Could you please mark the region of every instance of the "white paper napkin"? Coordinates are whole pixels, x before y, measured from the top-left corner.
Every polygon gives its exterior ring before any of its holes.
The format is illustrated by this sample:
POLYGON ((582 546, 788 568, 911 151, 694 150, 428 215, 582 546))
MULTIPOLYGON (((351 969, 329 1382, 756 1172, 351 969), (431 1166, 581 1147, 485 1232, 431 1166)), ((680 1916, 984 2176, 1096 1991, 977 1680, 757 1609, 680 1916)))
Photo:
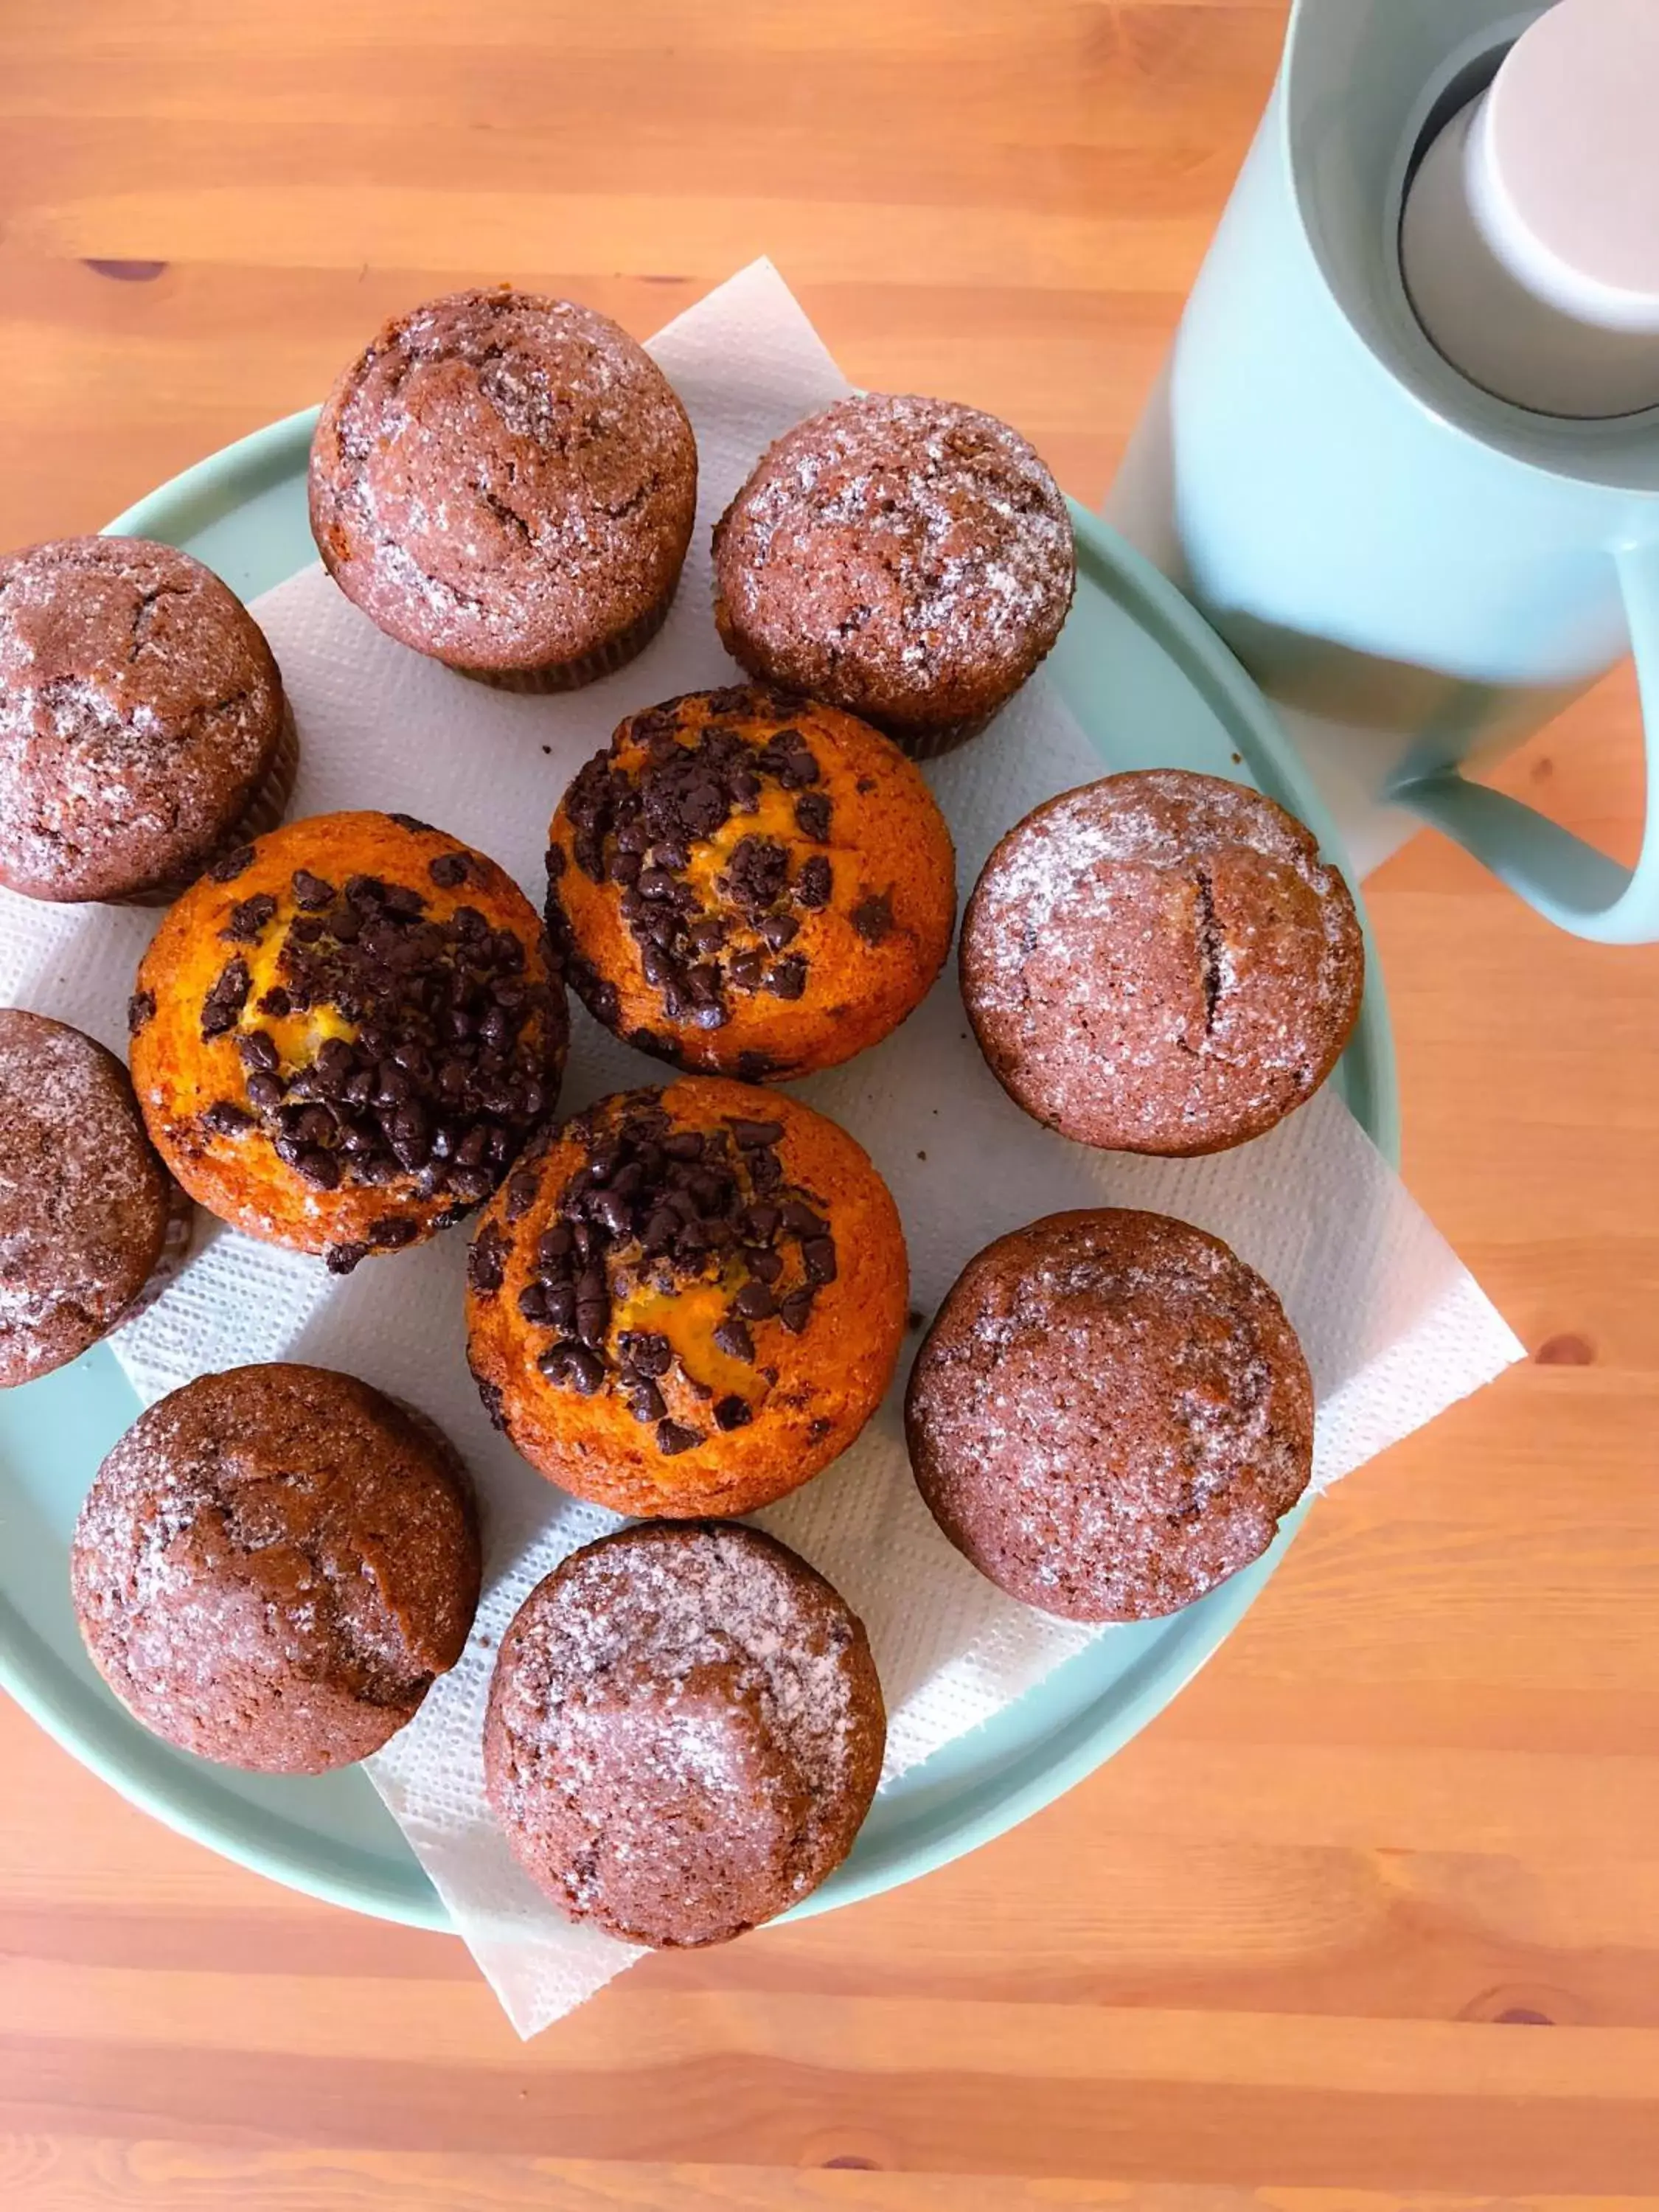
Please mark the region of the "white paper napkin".
MULTIPOLYGON (((996 1235, 1055 1208, 1108 1200, 1166 1210, 1219 1233, 1276 1286, 1306 1347, 1320 1401, 1314 1482, 1322 1488, 1496 1375, 1522 1348, 1330 1089, 1264 1139, 1219 1158, 1172 1164, 1091 1153, 1039 1129, 1003 1096, 970 1041, 951 966, 918 1014, 880 1047, 797 1090, 858 1135, 891 1186, 907 1227, 915 1309, 930 1316, 967 1257, 996 1235)), ((465 1235, 367 1264, 342 1283, 314 1262, 220 1231, 153 1310, 114 1340, 121 1360, 147 1402, 198 1374, 257 1359, 290 1358, 348 1370, 419 1406, 443 1425, 472 1466, 485 1510, 487 1589, 467 1655, 369 1771, 520 2033, 530 2034, 569 2009, 641 1954, 562 1921, 518 1869, 485 1812, 480 1751, 481 1720, 496 1645, 520 1601, 569 1548, 615 1524, 611 1516, 568 1500, 527 1468, 484 1419, 464 1361, 460 1325, 465 1235)), ((769 439, 848 389, 777 275, 763 262, 744 272, 664 331, 650 348, 684 399, 698 435, 702 483, 694 547, 671 619, 643 657, 608 680, 568 698, 526 698, 472 684, 385 639, 314 569, 269 592, 257 607, 294 697, 303 749, 293 815, 362 805, 415 811, 501 860, 539 906, 546 823, 567 780, 632 708, 733 677, 710 622, 709 527, 769 439)), ((890 1711, 887 1781, 1002 1708, 1100 1632, 1037 1615, 999 1595, 947 1546, 919 1501, 904 1459, 897 1385, 862 1439, 817 1481, 760 1517, 830 1577, 867 1622, 890 1711)), ((0 892, 0 999, 57 1014, 121 1047, 125 1002, 155 915, 114 908, 50 908, 0 892)), ((929 770, 955 836, 964 890, 1000 832, 1043 798, 1102 773, 1100 757, 1039 679, 985 736, 929 770)), ((579 1012, 563 1108, 667 1073, 611 1039, 579 1012)))

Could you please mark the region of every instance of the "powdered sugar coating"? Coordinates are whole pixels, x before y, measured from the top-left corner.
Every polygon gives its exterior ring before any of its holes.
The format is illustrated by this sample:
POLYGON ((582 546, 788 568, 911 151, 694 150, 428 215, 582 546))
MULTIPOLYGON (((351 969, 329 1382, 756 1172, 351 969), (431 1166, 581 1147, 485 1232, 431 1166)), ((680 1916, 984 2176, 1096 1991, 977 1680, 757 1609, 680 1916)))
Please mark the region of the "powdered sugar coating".
POLYGON ((515 1852, 557 1905, 639 1942, 674 1946, 724 1940, 784 1909, 817 1885, 849 1849, 879 1775, 885 1729, 878 1687, 861 1626, 831 1587, 781 1544, 742 1524, 707 1522, 634 1527, 574 1554, 531 1594, 504 1638, 490 1697, 484 1749, 491 1803, 515 1852))
POLYGON ((1224 1149, 1262 1132, 1311 1095, 1333 1068, 1357 1021, 1364 986, 1364 941, 1349 890, 1303 825, 1260 792, 1218 778, 1176 770, 1145 770, 1106 778, 1048 801, 1006 835, 989 858, 964 915, 960 957, 963 995, 982 1050, 997 1077, 1026 1111, 1082 1142, 1116 1149, 1176 1155, 1224 1149))
POLYGON ((261 631, 234 594, 204 565, 176 549, 144 540, 96 536, 37 544, 0 559, 0 882, 33 896, 59 900, 119 899, 194 873, 250 808, 275 761, 283 737, 285 710, 279 672, 261 631))
POLYGON ((112 1690, 147 1728, 198 1754, 260 1771, 316 1772, 352 1762, 376 1749, 416 1711, 434 1675, 456 1663, 470 1628, 480 1582, 477 1540, 464 1470, 438 1431, 353 1378, 314 1368, 276 1364, 204 1376, 150 1407, 105 1459, 82 1510, 72 1548, 73 1594, 89 1652, 112 1690))
POLYGON ((1312 1384, 1297 1340, 1272 1289, 1220 1241, 1168 1216, 1103 1208, 1050 1216, 996 1242, 970 1262, 942 1307, 913 1370, 905 1412, 911 1461, 924 1498, 947 1535, 993 1582, 1024 1601, 1063 1617, 1104 1621, 1159 1617, 1188 1603, 1261 1554, 1310 1479, 1313 1428, 1312 1384))
POLYGON ((0 1388, 20 1383, 67 1363, 112 1328, 142 1292, 161 1254, 168 1228, 171 1186, 146 1136, 126 1071, 102 1046, 70 1027, 21 1010, 0 1009, 0 1388))
POLYGON ((915 739, 985 718, 1017 690, 1054 643, 1070 605, 1076 568, 1073 530, 1064 499, 1035 450, 1009 426, 970 407, 909 395, 866 395, 842 401, 787 433, 769 449, 715 528, 717 617, 728 646, 751 672, 866 716, 902 739, 915 739))
POLYGON ((429 301, 387 325, 331 392, 313 442, 310 483, 312 526, 325 562, 345 593, 392 636, 459 666, 493 672, 529 671, 579 661, 613 645, 665 605, 678 578, 696 512, 696 443, 684 407, 652 359, 612 320, 575 303, 504 289, 462 292, 429 301))

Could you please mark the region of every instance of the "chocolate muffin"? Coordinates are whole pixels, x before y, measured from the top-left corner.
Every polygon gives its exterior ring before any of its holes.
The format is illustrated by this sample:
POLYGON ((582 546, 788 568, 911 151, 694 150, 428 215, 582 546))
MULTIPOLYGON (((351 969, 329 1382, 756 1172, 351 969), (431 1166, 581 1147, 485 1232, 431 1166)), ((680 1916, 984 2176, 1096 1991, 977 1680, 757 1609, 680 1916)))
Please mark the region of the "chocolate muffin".
POLYGON ((143 960, 129 1011, 134 1078, 152 1139, 185 1189, 210 1211, 253 1237, 325 1255, 332 1270, 345 1273, 368 1254, 403 1249, 460 1219, 495 1189, 530 1129, 555 1105, 568 1033, 563 991, 533 909, 495 861, 410 817, 351 811, 299 821, 225 857, 173 908, 143 960))
POLYGON ((905 1429, 921 1493, 947 1537, 983 1574, 1012 1596, 1050 1613, 1087 1621, 1142 1620, 1177 1611, 1261 1555, 1310 1480, 1314 1428, 1312 1383, 1297 1340, 1272 1288, 1219 1240, 1185 1223, 1151 1212, 1103 1208, 1053 1214, 998 1240, 971 1261, 947 1297, 915 1360, 907 1394, 905 1429))
POLYGON ((390 322, 335 385, 317 425, 310 461, 312 529, 326 566, 346 594, 388 635, 466 673, 529 690, 571 689, 622 665, 646 643, 667 614, 695 521, 697 465, 692 428, 674 391, 650 357, 613 321, 580 305, 501 287, 439 297, 390 322))
POLYGON ((948 954, 955 910, 954 850, 943 817, 917 769, 878 732, 837 710, 751 686, 686 696, 630 716, 568 789, 550 826, 549 927, 576 988, 597 1018, 631 1042, 676 1064, 759 1079, 794 1076, 842 1062, 894 1030, 924 997, 948 954))
POLYGON ((471 1486, 459 1458, 433 1424, 350 1376, 307 1366, 274 1364, 202 1376, 147 1410, 103 1462, 82 1508, 70 1551, 73 1599, 87 1650, 111 1690, 143 1726, 176 1747, 235 1767, 278 1773, 319 1773, 368 1758, 414 1717, 433 1681, 461 1657, 481 1583, 478 1537, 471 1486))
POLYGON ((167 545, 123 537, 87 537, 39 544, 0 558, 0 884, 39 900, 166 902, 221 851, 279 822, 297 773, 298 743, 276 665, 259 627, 229 588, 192 556, 167 545))
POLYGON ((813 696, 871 720, 918 758, 945 751, 978 732, 1024 683, 1053 646, 1068 611, 1075 580, 1074 539, 1066 501, 1036 452, 1007 424, 966 406, 925 398, 872 394, 847 398, 799 425, 771 446, 714 528, 715 620, 726 647, 751 674, 813 696))
POLYGON ((669 1949, 728 1941, 801 1900, 846 1857, 868 1809, 879 1777, 886 1732, 881 1690, 863 1626, 829 1583, 782 1544, 746 1526, 685 1522, 628 1528, 573 1553, 528 1596, 502 1640, 484 1724, 484 1760, 489 1802, 514 1853, 535 1882, 567 1915, 630 1942, 669 1949))
POLYGON ((1349 889, 1302 824, 1260 792, 1218 778, 1172 769, 1115 775, 1045 803, 1008 833, 992 853, 968 905, 959 951, 962 991, 981 1050, 1000 1084, 1030 1115, 1079 1142, 1110 1149, 1174 1156, 1219 1152, 1262 1133, 1313 1094, 1334 1066, 1358 1018, 1364 980, 1364 939, 1349 889))
POLYGON ((862 1149, 839 1127, 793 1099, 716 1079, 694 1079, 604 1099, 528 1152, 480 1225, 469 1258, 468 1357, 491 1415, 531 1464, 574 1494, 632 1516, 738 1515, 762 1506, 803 1484, 851 1443, 887 1389, 905 1328, 908 1273, 902 1231, 890 1195, 862 1149))
POLYGON ((125 1068, 96 1041, 61 1023, 16 1009, 0 1009, 0 1389, 22 1383, 67 1364, 146 1305, 180 1263, 190 1242, 191 1208, 151 1148, 125 1068))

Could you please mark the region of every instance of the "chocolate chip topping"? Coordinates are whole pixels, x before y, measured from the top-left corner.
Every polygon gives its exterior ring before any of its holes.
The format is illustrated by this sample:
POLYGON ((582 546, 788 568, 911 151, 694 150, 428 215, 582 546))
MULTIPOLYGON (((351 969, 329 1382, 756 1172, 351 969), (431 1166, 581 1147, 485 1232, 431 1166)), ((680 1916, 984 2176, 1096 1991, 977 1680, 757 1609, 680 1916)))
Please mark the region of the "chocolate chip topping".
POLYGON ((854 929, 864 941, 872 946, 879 945, 892 930, 893 921, 890 893, 873 893, 866 891, 852 910, 849 918, 854 929))
POLYGON ((244 873, 256 856, 252 844, 244 844, 236 847, 219 857, 205 872, 210 880, 220 884, 228 884, 244 873))
MULTIPOLYGON (((413 1181, 422 1199, 446 1193, 465 1211, 493 1192, 532 1125, 553 1103, 544 1036, 562 1039, 562 1007, 548 987, 526 980, 525 948, 513 931, 495 928, 477 908, 464 904, 443 921, 428 915, 427 896, 410 886, 360 873, 338 890, 303 869, 292 879, 297 914, 283 925, 276 898, 263 892, 236 905, 222 935, 264 947, 276 935, 276 981, 259 996, 257 1010, 274 1021, 327 1007, 343 1018, 354 1034, 325 1037, 307 1060, 286 1059, 267 1029, 246 1029, 235 1041, 246 1073, 246 1111, 232 1101, 213 1105, 202 1118, 214 1134, 231 1135, 260 1125, 278 1156, 314 1189, 413 1181)), ((238 955, 224 969, 204 1002, 200 1024, 204 1040, 225 1035, 243 1019, 252 982, 247 961, 238 955)), ((373 1246, 396 1247, 415 1233, 404 1219, 389 1212, 369 1231, 373 1246)), ((352 1263, 346 1246, 330 1255, 337 1272, 352 1263)), ((471 856, 462 855, 470 878, 481 872, 471 856)))
MULTIPOLYGON (((830 864, 823 854, 799 857, 779 839, 756 832, 737 836, 712 879, 692 875, 694 858, 731 823, 757 812, 768 786, 793 793, 795 824, 803 838, 823 843, 830 836, 832 809, 828 795, 811 790, 822 771, 803 732, 787 724, 759 740, 720 715, 754 717, 768 695, 741 690, 667 703, 624 722, 611 746, 580 770, 562 802, 576 866, 594 883, 618 885, 620 910, 638 946, 645 981, 659 991, 668 1019, 711 1029, 725 1025, 729 994, 769 992, 789 1000, 804 996, 809 968, 803 954, 772 959, 799 934, 800 911, 821 908, 830 897, 830 864), (643 745, 647 757, 637 769, 617 764, 623 750, 643 745), (700 728, 681 711, 695 705, 714 710, 700 728)), ((618 1011, 616 990, 577 956, 570 961, 571 978, 599 1018, 613 1025, 618 1011)), ((550 854, 550 928, 562 943, 569 938, 556 888, 564 855, 556 843, 550 854)))
POLYGON ((129 999, 127 1007, 127 1024, 129 1036, 137 1036, 154 1017, 156 1011, 156 1000, 154 994, 148 990, 141 990, 133 994, 129 999))
MULTIPOLYGON (((589 1395, 605 1387, 618 1392, 636 1419, 653 1425, 659 1450, 673 1456, 706 1440, 694 1427, 668 1417, 659 1382, 676 1367, 699 1396, 711 1399, 714 1425, 725 1431, 747 1425, 769 1382, 757 1369, 753 1392, 711 1391, 665 1331, 617 1324, 617 1316, 642 1300, 669 1298, 695 1285, 719 1284, 729 1304, 712 1337, 725 1358, 756 1365, 752 1324, 769 1319, 787 1305, 795 1333, 805 1328, 815 1286, 836 1279, 835 1239, 811 1195, 787 1187, 776 1149, 785 1133, 780 1121, 734 1116, 713 1132, 676 1125, 652 1091, 609 1099, 570 1125, 584 1157, 560 1194, 553 1222, 538 1235, 518 1310, 532 1331, 532 1358, 547 1380, 589 1395)), ((491 1297, 501 1290, 511 1236, 492 1218, 475 1243, 469 1267, 475 1292, 491 1297)))

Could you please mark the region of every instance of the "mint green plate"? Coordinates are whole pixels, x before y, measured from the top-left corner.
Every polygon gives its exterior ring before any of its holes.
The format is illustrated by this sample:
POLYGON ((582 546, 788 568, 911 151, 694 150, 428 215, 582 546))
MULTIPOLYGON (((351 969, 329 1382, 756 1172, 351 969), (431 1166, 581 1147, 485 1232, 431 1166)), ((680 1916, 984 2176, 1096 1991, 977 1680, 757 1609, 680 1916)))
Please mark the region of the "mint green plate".
MULTIPOLYGON (((0 1396, 0 1683, 84 1765, 179 1832, 301 1891, 385 1918, 435 1929, 448 1926, 443 1906, 366 1778, 355 1771, 313 1780, 246 1777, 173 1751, 141 1731, 108 1695, 84 1656, 69 1601, 65 1552, 76 1511, 100 1458, 139 1410, 112 1353, 100 1346, 65 1370, 0 1396)), ((1306 1508, 1289 1516, 1271 1553, 1200 1602, 1164 1622, 1115 1629, 998 1717, 903 1776, 878 1801, 849 1860, 799 1911, 814 1912, 866 1897, 927 1872, 995 1836, 1048 1802, 1110 1756, 1173 1697, 1241 1619, 1293 1536, 1306 1508)), ((1265 703, 1226 650, 1173 587, 1094 516, 1074 507, 1081 566, 1076 605, 1047 670, 1111 768, 1173 764, 1253 780, 1307 822, 1339 865, 1344 859, 1321 803, 1265 703)), ((276 423, 204 461, 137 504, 111 527, 185 546, 250 599, 312 562, 304 476, 314 412, 276 423)), ((1335 1078, 1350 1108, 1390 1158, 1398 1156, 1398 1109, 1390 1031, 1374 957, 1359 1028, 1335 1078)))

